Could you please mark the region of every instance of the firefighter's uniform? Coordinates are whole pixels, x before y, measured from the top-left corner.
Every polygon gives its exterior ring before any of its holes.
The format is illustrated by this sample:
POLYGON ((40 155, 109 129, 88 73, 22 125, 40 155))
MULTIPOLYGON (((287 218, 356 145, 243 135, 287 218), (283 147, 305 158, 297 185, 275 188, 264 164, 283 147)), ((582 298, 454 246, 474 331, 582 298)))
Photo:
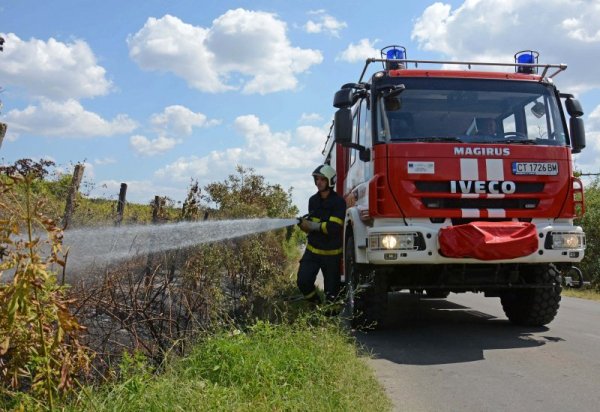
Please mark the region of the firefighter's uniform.
POLYGON ((308 219, 319 224, 318 229, 308 233, 308 241, 306 249, 300 263, 297 280, 298 287, 306 299, 313 302, 318 302, 319 298, 314 284, 320 268, 323 274, 325 294, 327 301, 335 301, 340 290, 340 267, 343 248, 343 227, 346 207, 344 199, 331 188, 327 197, 323 199, 319 192, 310 197, 308 207, 309 212, 308 219))

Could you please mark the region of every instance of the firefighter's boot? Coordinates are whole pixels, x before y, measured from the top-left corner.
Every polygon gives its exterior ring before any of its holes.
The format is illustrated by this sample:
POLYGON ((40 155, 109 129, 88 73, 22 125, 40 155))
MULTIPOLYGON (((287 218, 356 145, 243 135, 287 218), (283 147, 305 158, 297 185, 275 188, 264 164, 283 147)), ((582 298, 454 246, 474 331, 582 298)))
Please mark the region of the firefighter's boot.
POLYGON ((319 294, 315 288, 312 292, 307 295, 304 296, 305 301, 309 303, 310 306, 316 306, 321 304, 322 302, 321 298, 319 294))

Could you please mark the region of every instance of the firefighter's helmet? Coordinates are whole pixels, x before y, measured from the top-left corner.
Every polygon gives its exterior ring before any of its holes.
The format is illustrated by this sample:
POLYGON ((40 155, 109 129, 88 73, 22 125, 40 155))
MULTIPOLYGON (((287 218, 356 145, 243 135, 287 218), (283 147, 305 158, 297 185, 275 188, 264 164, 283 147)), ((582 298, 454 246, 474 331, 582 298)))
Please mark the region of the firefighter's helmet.
POLYGON ((324 164, 319 166, 313 171, 312 175, 313 177, 320 176, 326 178, 328 181, 328 187, 333 188, 335 184, 336 173, 334 169, 329 165, 328 164, 324 164))

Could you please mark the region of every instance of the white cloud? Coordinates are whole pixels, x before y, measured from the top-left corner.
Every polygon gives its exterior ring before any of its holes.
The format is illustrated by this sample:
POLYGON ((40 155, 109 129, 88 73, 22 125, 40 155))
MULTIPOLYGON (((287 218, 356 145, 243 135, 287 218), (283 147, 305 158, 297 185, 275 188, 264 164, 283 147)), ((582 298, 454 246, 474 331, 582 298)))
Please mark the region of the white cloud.
POLYGON ((14 142, 18 140, 19 139, 19 135, 18 133, 14 133, 9 129, 8 129, 5 136, 4 137, 3 142, 14 142))
POLYGON ((272 133, 268 125, 261 123, 257 116, 251 115, 237 117, 234 123, 235 130, 246 138, 246 144, 245 157, 250 160, 259 160, 261 164, 260 169, 273 168, 288 168, 292 169, 305 167, 311 164, 306 147, 292 145, 292 136, 290 132, 278 133, 272 133))
POLYGON ((322 127, 318 127, 306 125, 296 128, 296 134, 297 140, 301 143, 303 147, 315 147, 321 150, 323 149, 329 129, 329 125, 322 127))
POLYGON ((127 39, 130 57, 143 69, 171 72, 185 79, 190 86, 206 92, 221 92, 233 88, 222 83, 217 72, 213 69, 214 55, 204 45, 208 30, 203 28, 184 23, 178 18, 170 15, 166 15, 160 19, 150 17, 142 28, 135 34, 127 39))
POLYGON ((222 151, 214 151, 203 157, 192 156, 179 158, 174 162, 163 167, 155 172, 157 178, 179 182, 186 182, 192 178, 197 179, 203 184, 222 179, 234 172, 235 165, 251 167, 271 183, 278 183, 285 188, 294 186, 294 199, 299 206, 304 204, 309 195, 314 191, 314 185, 309 173, 322 161, 321 153, 329 127, 329 123, 321 127, 301 126, 292 132, 273 132, 267 124, 261 123, 259 118, 254 115, 246 115, 235 118, 234 129, 246 139, 243 147, 232 148, 222 151))
POLYGON ((155 174, 157 177, 167 179, 178 182, 188 181, 192 178, 205 178, 206 184, 214 176, 224 176, 232 172, 235 165, 240 163, 242 149, 238 148, 232 148, 221 152, 213 151, 203 157, 192 156, 188 157, 181 157, 174 162, 156 171, 155 174))
POLYGON ((426 50, 436 50, 447 54, 451 54, 450 45, 447 43, 453 39, 447 37, 448 26, 451 25, 454 18, 450 15, 451 9, 451 5, 437 2, 426 8, 422 15, 416 22, 410 38, 415 39, 419 42, 419 46, 426 50))
POLYGON ((173 148, 178 144, 182 143, 182 137, 191 135, 194 127, 210 127, 221 123, 221 120, 208 120, 206 115, 200 113, 196 113, 181 105, 173 105, 165 108, 162 113, 158 113, 151 116, 150 121, 158 135, 155 139, 150 139, 145 136, 139 135, 130 136, 130 147, 136 154, 144 157, 157 155, 165 153, 173 148))
POLYGON ((160 134, 166 134, 178 136, 190 136, 194 127, 210 127, 221 123, 221 120, 208 120, 206 115, 200 113, 196 113, 185 107, 180 105, 173 105, 165 108, 162 113, 152 115, 150 122, 160 134))
POLYGON ((342 21, 337 20, 336 18, 328 14, 323 10, 317 10, 310 13, 315 16, 315 20, 310 20, 303 26, 306 32, 315 34, 325 32, 335 37, 339 37, 339 31, 347 27, 347 23, 342 21))
POLYGON ((588 117, 589 125, 594 129, 598 131, 600 131, 600 105, 593 110, 592 111, 588 117))
POLYGON ((351 63, 360 62, 364 62, 368 58, 374 57, 379 58, 381 52, 374 47, 378 40, 371 41, 366 38, 362 39, 356 44, 351 43, 347 48, 336 57, 336 60, 346 61, 351 63))
POLYGON ((161 136, 151 140, 144 136, 140 135, 135 135, 130 137, 130 141, 129 141, 131 149, 138 155, 147 157, 149 156, 153 156, 164 153, 172 149, 178 142, 176 139, 163 136, 161 136))
POLYGON ((321 115, 317 113, 302 113, 300 118, 300 122, 303 123, 321 122, 323 119, 321 115))
POLYGON ((600 79, 592 68, 600 66, 600 55, 597 51, 600 45, 600 8, 597 1, 577 0, 533 0, 525 2, 514 0, 465 0, 463 4, 453 10, 451 5, 439 2, 427 7, 423 13, 415 22, 411 37, 425 50, 441 52, 451 59, 462 60, 487 60, 512 62, 514 53, 527 48, 532 48, 540 52, 540 63, 569 63, 569 69, 557 79, 561 86, 569 88, 571 92, 580 92, 600 87, 600 79))
POLYGON ((103 158, 98 158, 93 160, 93 163, 96 165, 105 165, 114 164, 117 162, 116 159, 115 159, 111 157, 105 157, 103 158))
POLYGON ((574 17, 565 19, 562 23, 562 27, 566 31, 569 38, 579 41, 588 43, 596 43, 600 42, 600 29, 596 26, 597 22, 592 22, 582 16, 579 19, 574 17))
POLYGON ((33 38, 27 41, 21 40, 15 33, 2 34, 6 41, 0 67, 0 76, 3 82, 3 87, 17 86, 23 88, 32 96, 60 100, 70 98, 76 99, 104 95, 110 91, 112 85, 110 81, 105 78, 106 71, 103 67, 98 65, 95 56, 86 42, 82 40, 75 40, 69 43, 64 43, 51 38, 46 41, 33 38))
POLYGON ((197 27, 183 22, 177 17, 166 15, 160 19, 149 18, 143 28, 127 39, 131 58, 144 69, 171 72, 182 78, 192 87, 202 91, 214 93, 237 89, 239 85, 227 83, 232 75, 241 75, 242 89, 243 93, 256 93, 263 94, 296 88, 298 82, 297 75, 307 71, 312 65, 321 63, 323 59, 321 52, 316 50, 293 47, 286 35, 286 24, 270 13, 240 9, 230 10, 213 21, 211 28, 197 27))
POLYGON ((106 120, 95 113, 86 111, 80 103, 71 99, 64 102, 57 102, 42 98, 37 106, 31 105, 22 110, 13 109, 6 114, 4 121, 8 124, 11 131, 15 133, 27 133, 42 136, 53 136, 67 138, 86 138, 117 135, 131 132, 137 127, 136 123, 126 115, 121 114, 116 116, 113 120, 106 120))

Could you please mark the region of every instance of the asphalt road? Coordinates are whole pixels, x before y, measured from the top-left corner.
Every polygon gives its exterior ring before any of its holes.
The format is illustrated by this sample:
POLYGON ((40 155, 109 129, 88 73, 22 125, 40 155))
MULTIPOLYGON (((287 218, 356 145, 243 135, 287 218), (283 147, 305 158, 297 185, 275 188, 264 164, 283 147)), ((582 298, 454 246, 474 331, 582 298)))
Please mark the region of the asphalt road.
POLYGON ((563 297, 557 317, 546 327, 521 327, 512 325, 505 317, 498 298, 486 298, 481 294, 451 294, 448 299, 419 299, 408 294, 390 293, 390 314, 387 329, 367 333, 357 332, 357 339, 374 358, 369 361, 397 411, 600 411, 600 302, 563 297))

